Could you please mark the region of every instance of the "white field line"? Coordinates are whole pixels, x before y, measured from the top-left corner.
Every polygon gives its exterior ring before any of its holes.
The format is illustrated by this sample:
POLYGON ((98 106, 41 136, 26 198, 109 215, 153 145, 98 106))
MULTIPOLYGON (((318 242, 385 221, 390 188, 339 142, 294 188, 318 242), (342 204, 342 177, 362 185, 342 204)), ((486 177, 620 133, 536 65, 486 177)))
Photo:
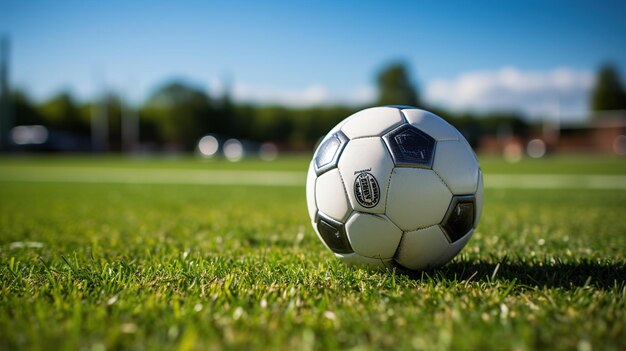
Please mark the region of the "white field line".
MULTIPOLYGON (((214 185, 248 185, 271 186, 305 186, 306 176, 305 172, 287 171, 216 170, 196 170, 151 168, 115 168, 93 167, 61 167, 11 166, 9 167, 0 167, 0 181, 11 182, 53 182, 76 183, 111 183, 134 184, 191 184, 214 185)), ((485 188, 562 189, 574 189, 578 188, 597 189, 626 189, 626 175, 583 175, 565 174, 561 175, 547 174, 510 175, 506 174, 486 174, 484 180, 485 188)))
POLYGON ((597 189, 626 189, 626 176, 620 175, 583 175, 561 174, 535 174, 521 175, 489 174, 485 176, 484 183, 486 188, 516 188, 539 189, 574 189, 578 188, 597 189))
POLYGON ((306 174, 302 172, 276 171, 212 170, 159 169, 109 168, 71 167, 7 167, 0 169, 0 181, 27 182, 56 182, 79 183, 112 183, 135 184, 195 184, 218 185, 252 185, 275 186, 302 186, 306 180, 306 174))

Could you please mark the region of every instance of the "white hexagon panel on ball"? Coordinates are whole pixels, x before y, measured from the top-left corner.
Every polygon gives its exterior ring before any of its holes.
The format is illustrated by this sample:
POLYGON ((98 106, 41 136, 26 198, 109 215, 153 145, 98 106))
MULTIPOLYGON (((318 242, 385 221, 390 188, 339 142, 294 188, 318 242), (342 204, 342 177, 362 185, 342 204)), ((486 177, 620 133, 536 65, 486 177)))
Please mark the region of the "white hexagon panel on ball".
POLYGON ((344 221, 352 210, 348 201, 342 180, 338 169, 333 169, 321 175, 317 179, 315 183, 315 200, 318 210, 335 220, 340 221, 344 221))
POLYGON ((341 130, 349 139, 353 139, 367 137, 379 136, 405 122, 399 109, 391 107, 375 107, 360 111, 350 116, 342 126, 341 130))
POLYGON ((387 208, 386 214, 391 221, 401 229, 405 231, 409 231, 434 225, 441 222, 451 201, 452 195, 448 189, 438 176, 432 170, 416 168, 395 168, 392 173, 389 189, 387 208))
POLYGON ((385 217, 378 215, 354 212, 350 217, 346 223, 346 230, 349 240, 354 251, 359 254, 366 257, 387 259, 393 257, 402 236, 402 231, 385 217))
POLYGON ((368 213, 384 213, 386 204, 387 190, 389 182, 389 177, 394 166, 391 158, 381 138, 377 137, 363 138, 349 141, 342 154, 339 160, 338 167, 350 201, 351 207, 355 210, 368 213))
POLYGON ((474 194, 477 188, 479 175, 479 166, 474 157, 472 149, 458 141, 442 141, 437 143, 433 166, 433 170, 442 178, 453 194, 457 195, 466 194, 474 194))
POLYGON ((443 254, 434 262, 433 267, 441 266, 445 264, 457 255, 466 245, 470 239, 473 234, 473 230, 471 230, 460 239, 450 244, 443 254))
POLYGON ((438 225, 405 233, 402 238, 395 259, 403 267, 413 270, 422 270, 435 267, 439 265, 439 258, 448 251, 450 245, 445 235, 442 230, 438 225))

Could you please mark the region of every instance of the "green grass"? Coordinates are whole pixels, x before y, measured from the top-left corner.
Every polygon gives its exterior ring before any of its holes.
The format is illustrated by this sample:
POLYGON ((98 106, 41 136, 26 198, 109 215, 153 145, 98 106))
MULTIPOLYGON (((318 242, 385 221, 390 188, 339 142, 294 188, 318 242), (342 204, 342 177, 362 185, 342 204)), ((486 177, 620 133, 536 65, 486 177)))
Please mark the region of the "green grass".
POLYGON ((129 156, 111 155, 94 158, 93 155, 43 155, 32 154, 25 156, 21 155, 11 156, 0 156, 0 165, 5 167, 10 166, 24 167, 41 166, 58 166, 94 168, 109 167, 140 169, 150 169, 154 168, 165 169, 202 169, 245 170, 259 170, 306 171, 310 160, 310 156, 296 155, 285 155, 275 160, 270 162, 255 158, 247 159, 243 162, 234 163, 226 162, 223 158, 211 159, 204 159, 199 157, 183 155, 178 155, 167 157, 147 155, 129 156))
MULTIPOLYGON (((343 266, 323 247, 311 229, 305 207, 304 187, 274 187, 161 184, 83 184, 11 181, 0 183, 0 350, 51 349, 55 350, 152 349, 204 350, 209 349, 282 349, 286 350, 327 349, 583 349, 626 349, 626 190, 497 189, 486 187, 483 220, 471 241, 458 257, 440 270, 410 275, 392 271, 371 271, 343 266)), ((197 162, 192 159, 136 162, 121 158, 89 159, 80 158, 1 158, 0 172, 18 166, 231 169, 241 166, 220 162, 197 162)), ((592 174, 626 174, 622 159, 602 158, 600 171, 587 166, 587 157, 523 162, 512 167, 490 158, 483 161, 485 172, 545 173, 577 169, 592 174)), ((247 162, 241 168, 270 170, 275 167, 304 172, 308 160, 295 157, 277 163, 247 162)))
POLYGON ((503 162, 501 158, 493 156, 487 157, 481 157, 481 166, 486 173, 511 174, 534 174, 538 173, 547 174, 591 174, 622 175, 626 175, 626 160, 622 157, 617 156, 595 155, 588 155, 561 156, 549 155, 540 159, 526 159, 522 162, 512 163, 503 162))
MULTIPOLYGON (((162 169, 209 169, 232 170, 269 170, 298 171, 306 172, 310 159, 310 155, 291 155, 283 156, 273 162, 268 162, 257 159, 249 159, 244 162, 234 163, 226 162, 221 159, 204 159, 188 156, 157 157, 153 156, 123 156, 113 155, 95 158, 91 155, 34 155, 0 156, 0 167, 64 166, 69 167, 99 168, 106 167, 141 169, 157 168, 162 169)), ((481 167, 486 173, 509 174, 535 174, 539 173, 560 174, 593 174, 626 175, 626 163, 624 159, 616 156, 592 155, 560 156, 549 156, 539 159, 525 159, 521 162, 515 163, 503 162, 502 157, 492 156, 481 156, 481 167)))

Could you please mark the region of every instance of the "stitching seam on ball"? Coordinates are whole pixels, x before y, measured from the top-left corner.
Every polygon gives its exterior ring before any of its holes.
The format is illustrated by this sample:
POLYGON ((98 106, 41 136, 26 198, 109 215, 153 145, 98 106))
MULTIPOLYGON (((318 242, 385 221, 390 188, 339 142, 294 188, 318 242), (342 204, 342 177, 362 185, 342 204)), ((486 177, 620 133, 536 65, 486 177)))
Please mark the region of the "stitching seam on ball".
POLYGON ((337 169, 338 173, 341 180, 343 190, 349 205, 349 210, 346 214, 344 219, 342 220, 346 223, 350 216, 354 210, 351 203, 349 195, 346 188, 346 184, 342 176, 341 172, 338 167, 337 169))
POLYGON ((437 172, 434 168, 432 170, 437 176, 450 192, 453 196, 455 195, 451 188, 450 187, 445 181, 437 172))
POLYGON ((403 238, 406 233, 415 231, 420 230, 427 229, 435 226, 439 226, 439 224, 432 224, 434 225, 430 225, 421 227, 417 227, 417 228, 404 231, 403 232, 403 238))
MULTIPOLYGON (((391 184, 391 179, 396 168, 394 167, 393 167, 390 173, 388 178, 386 190, 385 199, 384 213, 386 214, 387 212, 388 200, 390 184, 391 184)), ((392 223, 394 222, 392 221, 391 221, 392 223)), ((394 224, 395 226, 395 223, 394 224)))
POLYGON ((403 112, 402 108, 401 110, 400 108, 399 111, 401 115, 402 118, 406 124, 410 124, 408 120, 403 112))

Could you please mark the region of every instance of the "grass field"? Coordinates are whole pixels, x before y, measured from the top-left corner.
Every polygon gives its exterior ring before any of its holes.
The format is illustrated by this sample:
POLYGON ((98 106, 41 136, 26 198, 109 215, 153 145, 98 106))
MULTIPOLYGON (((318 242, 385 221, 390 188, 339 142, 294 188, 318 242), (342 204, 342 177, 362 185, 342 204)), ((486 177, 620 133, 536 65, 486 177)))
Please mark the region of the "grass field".
POLYGON ((485 206, 480 226, 468 245, 455 260, 439 270, 406 276, 394 271, 371 271, 343 266, 320 243, 309 224, 303 187, 308 158, 294 156, 274 162, 248 161, 236 165, 219 161, 67 157, 0 157, 0 350, 102 350, 117 349, 146 350, 264 349, 303 350, 351 349, 437 349, 532 350, 537 349, 626 350, 626 189, 620 185, 626 174, 625 159, 589 157, 550 158, 511 165, 494 158, 481 158, 486 175, 485 206), (488 180, 512 177, 557 174, 554 186, 517 186, 512 182, 491 186, 488 180), (607 186, 557 181, 588 175, 607 186), (63 177, 63 169, 79 175, 63 177))

